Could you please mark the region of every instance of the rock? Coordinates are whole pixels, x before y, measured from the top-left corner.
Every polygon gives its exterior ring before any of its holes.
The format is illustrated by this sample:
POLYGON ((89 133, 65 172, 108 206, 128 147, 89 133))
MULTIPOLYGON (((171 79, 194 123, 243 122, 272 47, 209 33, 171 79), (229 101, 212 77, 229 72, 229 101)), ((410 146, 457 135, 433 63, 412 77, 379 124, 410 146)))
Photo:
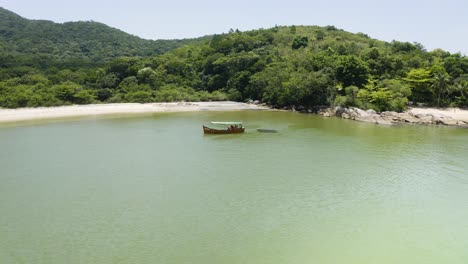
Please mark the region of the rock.
POLYGON ((335 109, 336 112, 341 111, 342 111, 343 108, 344 110, 344 107, 340 106, 336 106, 335 109))
POLYGON ((416 115, 416 117, 419 116, 421 116, 416 119, 415 123, 424 124, 432 124, 433 122, 433 118, 432 116, 424 115, 416 115))
POLYGON ((462 120, 458 120, 458 121, 457 125, 460 126, 464 127, 468 127, 468 122, 462 120))
POLYGON ((249 99, 245 102, 248 104, 252 104, 254 101, 251 99, 249 99))
POLYGON ((414 117, 419 118, 423 118, 428 116, 432 118, 432 116, 420 113, 421 114, 415 114, 414 117))
POLYGON ((445 118, 438 118, 436 123, 440 123, 444 125, 450 126, 454 126, 458 125, 459 121, 451 118, 447 118, 447 117, 445 118))
POLYGON ((432 122, 435 124, 442 124, 442 122, 441 118, 435 117, 434 118, 431 114, 432 118, 432 122))
POLYGON ((394 123, 402 122, 402 120, 400 120, 398 116, 380 116, 383 120, 387 121, 393 124, 394 123))
POLYGON ((385 111, 380 114, 383 116, 396 116, 397 118, 398 114, 398 113, 393 111, 385 111))
POLYGON ((321 108, 323 109, 319 109, 317 113, 320 115, 327 117, 333 116, 335 115, 334 108, 321 108))
POLYGON ((374 117, 370 116, 359 116, 361 117, 356 117, 354 120, 362 122, 372 123, 376 123, 376 121, 374 117))
POLYGON ((416 123, 417 121, 417 119, 408 113, 406 112, 402 112, 404 113, 397 113, 397 115, 396 115, 398 119, 404 122, 411 123, 416 123))
POLYGON ((458 123, 458 121, 450 117, 444 115, 433 113, 435 114, 431 114, 433 123, 435 124, 452 125, 457 125, 458 123))
POLYGON ((253 104, 257 105, 261 102, 259 100, 255 100, 254 102, 253 100, 253 104))
POLYGON ((346 112, 346 107, 344 111, 349 115, 349 118, 354 119, 362 117, 372 116, 372 115, 363 110, 358 108, 353 107, 347 110, 346 112))
POLYGON ((375 114, 377 115, 360 116, 355 118, 356 121, 371 123, 379 124, 384 125, 390 125, 394 124, 390 121, 386 120, 379 115, 375 114))
POLYGON ((433 117, 438 119, 447 118, 451 118, 451 117, 441 114, 437 113, 433 113, 431 114, 427 114, 432 116, 433 116, 433 117))
POLYGON ((350 119, 362 122, 373 123, 381 125, 391 125, 402 122, 421 124, 439 124, 449 126, 457 126, 465 128, 468 128, 468 120, 460 120, 438 113, 432 113, 428 114, 424 113, 419 113, 415 114, 410 111, 400 113, 392 111, 386 111, 379 113, 372 109, 364 110, 353 107, 347 108, 340 106, 332 108, 323 108, 318 111, 319 114, 325 117, 335 116, 346 119, 350 119))
POLYGON ((402 122, 421 124, 440 124, 450 126, 459 126, 468 128, 468 121, 458 120, 442 114, 437 113, 431 114, 422 113, 414 114, 410 111, 400 113, 392 111, 386 111, 379 113, 372 109, 364 110, 354 107, 347 108, 340 106, 332 108, 321 108, 317 113, 325 117, 335 116, 344 118, 345 119, 350 119, 362 122, 373 123, 381 125, 391 125, 402 122))
POLYGON ((351 119, 354 119, 359 117, 361 116, 354 111, 352 109, 349 114, 348 114, 351 119))
POLYGON ((393 111, 384 111, 386 112, 382 112, 380 115, 383 119, 389 122, 395 123, 397 122, 401 122, 402 120, 400 118, 398 113, 393 111))
POLYGON ((334 112, 335 110, 335 115, 339 117, 342 117, 343 112, 344 113, 348 113, 349 111, 350 110, 341 106, 337 106, 336 108, 335 106, 334 112))
POLYGON ((352 108, 353 112, 356 114, 358 115, 356 116, 366 116, 370 115, 369 113, 361 109, 357 108, 352 108))
POLYGON ((391 125, 394 124, 390 121, 386 120, 382 118, 376 118, 375 121, 375 123, 382 125, 391 125))

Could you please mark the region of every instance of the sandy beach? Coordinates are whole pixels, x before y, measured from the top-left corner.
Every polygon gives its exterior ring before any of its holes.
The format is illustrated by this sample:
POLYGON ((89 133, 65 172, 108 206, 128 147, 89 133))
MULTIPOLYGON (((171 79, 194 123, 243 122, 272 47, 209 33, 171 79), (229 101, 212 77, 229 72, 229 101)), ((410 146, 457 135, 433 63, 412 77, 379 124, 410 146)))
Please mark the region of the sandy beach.
POLYGON ((78 105, 54 107, 25 108, 13 109, 0 109, 0 122, 12 122, 34 120, 73 117, 103 115, 120 114, 154 113, 159 112, 177 112, 200 111, 221 111, 244 110, 265 110, 269 108, 259 105, 242 103, 226 101, 224 102, 186 102, 164 103, 149 103, 145 104, 131 103, 105 104, 82 105, 78 105))
MULTIPOLYGON (((0 123, 53 119, 60 118, 120 114, 135 114, 146 113, 169 112, 209 111, 257 110, 266 110, 270 108, 264 106, 258 105, 227 101, 221 102, 185 102, 163 103, 149 103, 145 104, 133 103, 102 104, 82 105, 77 105, 53 107, 26 108, 12 109, 0 109, 0 123)), ((436 109, 438 108, 410 108, 407 112, 413 116, 419 114, 447 117, 468 123, 468 110, 456 108, 436 109)))

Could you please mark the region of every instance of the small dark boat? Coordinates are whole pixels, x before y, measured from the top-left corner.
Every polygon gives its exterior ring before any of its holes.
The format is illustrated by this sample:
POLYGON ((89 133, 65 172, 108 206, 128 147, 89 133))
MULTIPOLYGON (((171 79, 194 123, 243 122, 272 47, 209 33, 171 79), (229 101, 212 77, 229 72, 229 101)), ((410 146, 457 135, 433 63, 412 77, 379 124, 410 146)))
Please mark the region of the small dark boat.
POLYGON ((211 124, 216 125, 220 128, 216 128, 208 127, 203 125, 203 128, 204 134, 230 134, 243 133, 245 130, 241 122, 211 122, 211 124))
POLYGON ((268 133, 277 133, 278 131, 274 129, 264 129, 260 128, 256 130, 259 132, 268 133))

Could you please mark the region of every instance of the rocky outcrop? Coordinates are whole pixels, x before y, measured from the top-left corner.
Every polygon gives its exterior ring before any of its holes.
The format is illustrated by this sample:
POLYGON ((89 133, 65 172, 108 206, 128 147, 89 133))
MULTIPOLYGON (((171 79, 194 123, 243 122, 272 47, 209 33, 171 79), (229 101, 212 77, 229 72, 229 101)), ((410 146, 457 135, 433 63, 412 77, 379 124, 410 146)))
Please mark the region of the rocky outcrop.
POLYGON ((387 111, 379 113, 371 109, 365 111, 361 109, 353 107, 347 108, 339 106, 333 108, 325 108, 318 111, 318 114, 327 117, 333 116, 364 122, 386 125, 392 125, 402 123, 409 123, 431 125, 431 124, 451 126, 466 127, 468 128, 468 123, 462 120, 458 120, 451 117, 440 114, 413 114, 411 111, 399 113, 391 111, 387 111))

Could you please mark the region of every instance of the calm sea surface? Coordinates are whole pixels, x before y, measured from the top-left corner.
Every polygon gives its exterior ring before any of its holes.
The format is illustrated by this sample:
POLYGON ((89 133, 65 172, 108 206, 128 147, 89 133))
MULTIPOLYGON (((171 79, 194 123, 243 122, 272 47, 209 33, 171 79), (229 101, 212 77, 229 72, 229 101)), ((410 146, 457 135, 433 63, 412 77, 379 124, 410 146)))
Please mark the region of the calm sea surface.
POLYGON ((468 264, 468 130, 433 126, 411 126, 387 127, 344 120, 286 112, 241 111, 237 112, 205 112, 160 114, 132 117, 95 118, 0 126, 0 263, 170 263, 250 263, 254 264, 355 263, 425 263, 468 264), (244 121, 247 129, 245 134, 203 136, 201 124, 211 121, 228 121, 244 121), (277 128, 280 133, 258 133, 255 128, 277 128))

